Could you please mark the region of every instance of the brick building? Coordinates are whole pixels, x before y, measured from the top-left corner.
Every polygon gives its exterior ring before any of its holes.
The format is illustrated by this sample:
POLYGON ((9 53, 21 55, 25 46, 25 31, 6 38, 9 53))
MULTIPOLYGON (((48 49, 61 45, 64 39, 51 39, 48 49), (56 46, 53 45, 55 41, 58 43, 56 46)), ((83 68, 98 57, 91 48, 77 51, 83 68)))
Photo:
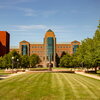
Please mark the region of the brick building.
POLYGON ((0 31, 0 56, 3 56, 9 52, 10 39, 10 34, 8 32, 4 31, 0 31))
POLYGON ((17 53, 18 52, 22 55, 26 55, 31 56, 29 55, 35 54, 39 55, 39 56, 41 59, 42 60, 41 65, 45 67, 48 66, 50 59, 51 61, 51 62, 54 68, 56 65, 56 59, 55 57, 57 53, 59 57, 60 57, 63 52, 68 52, 69 54, 73 54, 79 46, 80 44, 80 42, 76 41, 76 40, 69 43, 57 43, 56 41, 56 37, 53 31, 49 29, 46 33, 44 38, 44 42, 42 43, 30 43, 24 40, 19 43, 19 52, 17 47, 16 51, 17 49, 17 53))

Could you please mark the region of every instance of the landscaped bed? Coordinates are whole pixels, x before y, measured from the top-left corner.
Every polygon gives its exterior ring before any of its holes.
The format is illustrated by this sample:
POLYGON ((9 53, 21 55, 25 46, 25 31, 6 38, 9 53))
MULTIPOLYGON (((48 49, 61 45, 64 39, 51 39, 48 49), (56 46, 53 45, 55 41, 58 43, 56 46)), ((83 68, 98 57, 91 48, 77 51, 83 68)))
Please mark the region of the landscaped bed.
POLYGON ((48 68, 29 68, 29 71, 48 71, 48 68))
POLYGON ((52 71, 55 73, 75 73, 75 71, 64 71, 60 70, 62 71, 58 70, 60 71, 52 71))

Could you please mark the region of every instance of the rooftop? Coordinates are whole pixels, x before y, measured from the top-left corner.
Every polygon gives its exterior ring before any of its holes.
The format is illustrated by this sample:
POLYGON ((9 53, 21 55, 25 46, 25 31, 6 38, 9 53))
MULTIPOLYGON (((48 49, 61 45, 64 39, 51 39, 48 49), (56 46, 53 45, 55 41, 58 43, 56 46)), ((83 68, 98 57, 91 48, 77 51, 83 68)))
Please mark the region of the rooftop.
POLYGON ((55 37, 55 36, 54 32, 50 29, 46 32, 45 37, 55 37))
POLYGON ((53 32, 50 28, 47 32, 53 32))
POLYGON ((30 44, 43 44, 43 42, 30 42, 30 44))

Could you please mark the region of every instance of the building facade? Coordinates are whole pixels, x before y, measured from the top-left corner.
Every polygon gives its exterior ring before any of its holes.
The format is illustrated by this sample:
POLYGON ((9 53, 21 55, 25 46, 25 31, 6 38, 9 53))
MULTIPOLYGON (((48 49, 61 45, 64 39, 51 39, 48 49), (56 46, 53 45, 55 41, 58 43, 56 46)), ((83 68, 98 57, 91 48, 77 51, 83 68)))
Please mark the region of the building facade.
POLYGON ((3 56, 9 52, 10 48, 9 45, 10 47, 10 34, 8 32, 4 31, 0 31, 0 56, 3 56))
MULTIPOLYGON (((71 54, 75 53, 80 44, 80 42, 76 41, 76 40, 69 43, 57 43, 56 41, 56 37, 53 31, 49 29, 46 33, 44 37, 44 42, 42 43, 30 43, 24 40, 19 43, 19 50, 19 52, 17 48, 16 50, 22 55, 25 55, 32 56, 30 55, 35 54, 39 55, 40 58, 42 62, 39 64, 42 65, 44 67, 48 66, 49 62, 51 61, 51 62, 54 68, 56 65, 56 53, 59 57, 61 56, 63 52, 71 54)), ((11 50, 13 50, 12 48, 11 50)))

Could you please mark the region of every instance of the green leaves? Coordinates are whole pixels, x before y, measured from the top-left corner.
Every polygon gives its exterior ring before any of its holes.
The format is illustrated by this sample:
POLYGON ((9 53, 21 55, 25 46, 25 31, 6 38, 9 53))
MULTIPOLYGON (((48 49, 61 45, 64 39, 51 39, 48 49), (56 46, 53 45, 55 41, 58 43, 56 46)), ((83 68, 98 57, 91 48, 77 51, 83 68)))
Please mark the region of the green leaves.
POLYGON ((21 68, 25 68, 30 67, 31 64, 31 67, 37 67, 35 66, 41 62, 41 61, 39 57, 39 56, 34 54, 30 56, 24 55, 22 56, 19 54, 14 50, 13 51, 5 55, 3 56, 5 57, 0 57, 0 68, 12 68, 12 57, 14 57, 13 62, 14 60, 14 68, 18 68, 16 67, 21 68), (18 62, 17 60, 18 58, 18 62))
POLYGON ((69 67, 71 63, 71 57, 67 52, 66 55, 63 56, 60 60, 60 66, 63 67, 69 67))
POLYGON ((21 67, 24 68, 25 68, 29 67, 30 63, 29 60, 29 56, 25 55, 21 56, 21 67))
POLYGON ((89 68, 94 67, 94 68, 98 66, 100 66, 100 31, 98 30, 96 30, 96 31, 93 38, 88 38, 83 40, 82 43, 82 44, 79 48, 77 53, 79 54, 77 55, 79 58, 81 63, 82 61, 84 63, 84 67, 88 67, 89 68))
POLYGON ((83 66, 89 68, 93 67, 95 68, 99 66, 100 66, 100 29, 97 29, 95 33, 93 38, 87 38, 83 40, 82 40, 81 44, 76 53, 70 56, 69 54, 64 55, 60 60, 60 66, 66 67, 71 66, 75 67, 76 66, 80 66, 78 65, 82 66, 85 65, 83 66))
POLYGON ((38 55, 34 54, 30 56, 30 63, 31 67, 37 67, 35 66, 41 62, 41 61, 38 55))

